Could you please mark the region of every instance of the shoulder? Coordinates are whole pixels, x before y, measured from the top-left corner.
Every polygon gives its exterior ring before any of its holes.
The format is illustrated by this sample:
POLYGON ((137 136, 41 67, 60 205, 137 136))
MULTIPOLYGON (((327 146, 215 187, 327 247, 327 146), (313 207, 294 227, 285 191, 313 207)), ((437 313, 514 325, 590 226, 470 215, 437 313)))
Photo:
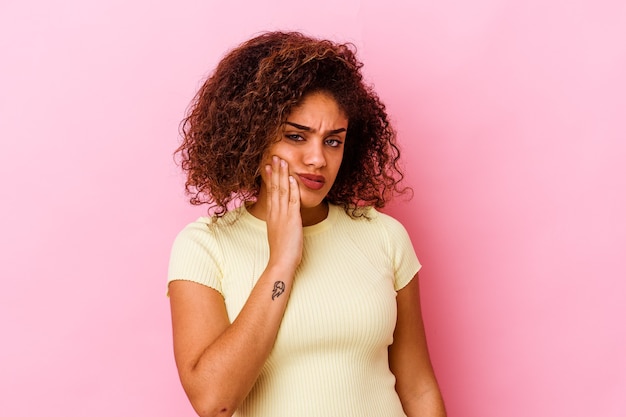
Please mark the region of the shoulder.
POLYGON ((408 233, 402 224, 392 216, 377 210, 373 207, 368 206, 359 208, 352 216, 339 207, 334 208, 340 212, 336 232, 351 236, 361 244, 370 246, 375 245, 385 252, 390 254, 399 243, 408 240, 408 233))
POLYGON ((414 276, 421 266, 415 252, 409 235, 402 223, 390 215, 379 211, 372 207, 359 208, 359 216, 353 217, 343 211, 340 222, 340 227, 335 232, 341 234, 342 240, 349 239, 352 246, 365 254, 371 260, 383 258, 382 264, 394 272, 394 288, 398 290, 404 287, 414 276))
POLYGON ((241 216, 241 209, 235 209, 226 213, 222 216, 203 216, 192 222, 187 224, 178 234, 176 239, 189 239, 210 238, 214 238, 221 232, 228 230, 230 225, 231 226, 235 225, 241 216))
POLYGON ((380 230, 393 235, 399 233, 406 233, 406 230, 402 223, 390 215, 377 210, 376 208, 369 206, 357 208, 353 216, 346 213, 341 207, 336 207, 337 210, 341 210, 343 214, 341 217, 343 218, 343 222, 356 227, 371 228, 380 230))
POLYGON ((178 236, 198 235, 199 234, 201 235, 206 233, 210 233, 211 226, 215 219, 211 217, 200 217, 194 221, 187 224, 178 234, 178 236))
POLYGON ((384 244, 387 252, 391 254, 398 251, 413 250, 410 236, 407 230, 403 224, 395 218, 388 214, 379 211, 372 207, 365 207, 359 210, 357 217, 352 217, 347 214, 343 217, 351 219, 351 221, 347 220, 343 221, 352 225, 355 230, 359 230, 364 237, 367 236, 372 240, 377 240, 384 244))
POLYGON ((185 226, 176 236, 171 249, 169 267, 169 281, 182 279, 201 283, 216 289, 221 292, 220 283, 224 269, 226 257, 223 250, 224 242, 229 240, 229 236, 233 234, 232 230, 236 223, 236 219, 230 212, 220 217, 201 217, 185 226))
POLYGON ((388 214, 380 212, 372 208, 372 212, 375 213, 375 221, 379 223, 381 227, 385 229, 387 233, 388 233, 393 237, 399 234, 403 235, 408 234, 407 230, 402 223, 395 218, 388 214))
POLYGON ((239 210, 233 210, 221 216, 201 217, 185 226, 177 235, 174 241, 174 248, 194 246, 207 249, 213 246, 226 234, 234 227, 240 227, 237 221, 240 216, 239 210))
POLYGON ((209 252, 216 252, 217 245, 215 237, 214 228, 212 225, 213 220, 209 217, 202 217, 188 224, 178 233, 173 242, 170 261, 185 260, 189 258, 196 258, 204 256, 209 252))

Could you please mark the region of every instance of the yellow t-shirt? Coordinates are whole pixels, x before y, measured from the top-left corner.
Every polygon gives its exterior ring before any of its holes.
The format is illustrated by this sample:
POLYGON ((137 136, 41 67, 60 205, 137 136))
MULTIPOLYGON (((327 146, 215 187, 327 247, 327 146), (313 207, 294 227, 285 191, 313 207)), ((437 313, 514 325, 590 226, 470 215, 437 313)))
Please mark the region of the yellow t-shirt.
MULTIPOLYGON (((234 416, 274 417, 283 416, 359 416, 394 417, 405 416, 395 389, 395 378, 389 369, 387 348, 392 342, 396 319, 396 292, 407 284, 421 267, 404 226, 390 216, 368 208, 367 217, 353 219, 339 207, 330 204, 328 217, 318 224, 304 228, 303 258, 297 270, 289 301, 273 348, 251 392, 234 416)), ((266 267, 269 255, 265 222, 254 217, 242 206, 215 222, 205 216, 188 225, 177 237, 173 246, 169 270, 169 280, 190 280, 214 288, 223 295, 231 323, 240 312, 258 278, 266 267)))

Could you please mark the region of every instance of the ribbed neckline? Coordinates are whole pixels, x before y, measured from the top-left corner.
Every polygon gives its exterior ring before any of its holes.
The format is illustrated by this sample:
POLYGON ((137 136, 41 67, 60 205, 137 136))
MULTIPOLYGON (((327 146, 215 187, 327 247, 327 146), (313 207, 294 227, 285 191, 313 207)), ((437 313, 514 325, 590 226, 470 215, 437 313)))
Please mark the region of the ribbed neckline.
MULTIPOLYGON (((308 236, 322 232, 330 228, 335 224, 341 208, 330 203, 327 217, 323 220, 315 225, 307 226, 303 228, 303 235, 308 236)), ((243 205, 237 210, 241 210, 241 220, 245 221, 252 225, 256 228, 266 230, 266 221, 259 219, 250 213, 245 205, 243 205)))

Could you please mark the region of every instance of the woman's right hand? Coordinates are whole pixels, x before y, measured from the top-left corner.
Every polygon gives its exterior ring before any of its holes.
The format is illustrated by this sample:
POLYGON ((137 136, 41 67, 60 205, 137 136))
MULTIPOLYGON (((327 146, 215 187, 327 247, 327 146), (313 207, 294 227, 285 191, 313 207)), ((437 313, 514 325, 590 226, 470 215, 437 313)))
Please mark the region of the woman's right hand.
POLYGON ((263 175, 267 191, 266 220, 270 253, 268 265, 259 278, 242 309, 232 322, 228 315, 223 295, 213 289, 180 277, 169 285, 175 356, 182 384, 195 410, 201 415, 231 415, 239 407, 254 385, 274 345, 290 294, 296 269, 302 258, 303 234, 298 183, 289 174, 287 163, 274 156, 263 175))
POLYGON ((294 270, 302 259, 303 235, 303 229, 300 208, 300 193, 298 183, 289 173, 288 163, 277 156, 272 156, 271 164, 265 166, 266 175, 264 176, 267 192, 267 205, 266 220, 270 253, 269 266, 277 266, 294 270))

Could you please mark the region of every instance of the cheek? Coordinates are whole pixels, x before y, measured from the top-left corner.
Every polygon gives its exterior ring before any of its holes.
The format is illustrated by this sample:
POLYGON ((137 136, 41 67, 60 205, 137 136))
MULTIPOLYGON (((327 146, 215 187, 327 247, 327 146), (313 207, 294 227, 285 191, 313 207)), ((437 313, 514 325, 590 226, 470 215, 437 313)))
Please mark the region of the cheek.
POLYGON ((271 147, 265 155, 262 160, 260 164, 259 171, 262 178, 265 179, 268 175, 266 171, 266 166, 272 166, 272 157, 276 156, 281 159, 286 161, 291 171, 292 165, 292 157, 290 153, 279 143, 271 147))
POLYGON ((266 152, 264 157, 263 160, 265 164, 271 164, 272 157, 275 155, 282 159, 284 159, 285 149, 284 143, 281 141, 277 142, 275 142, 266 152))
POLYGON ((259 184, 261 185, 266 182, 264 181, 267 179, 268 175, 266 171, 266 167, 267 165, 271 165, 271 156, 264 156, 259 165, 258 171, 259 177, 259 184))
POLYGON ((276 147, 273 151, 266 163, 271 164, 272 155, 276 156, 282 160, 286 161, 290 170, 293 169, 298 159, 296 155, 293 150, 287 149, 284 147, 276 147))
POLYGON ((338 173, 341 167, 343 160, 343 154, 342 152, 334 161, 335 170, 335 175, 338 173))

